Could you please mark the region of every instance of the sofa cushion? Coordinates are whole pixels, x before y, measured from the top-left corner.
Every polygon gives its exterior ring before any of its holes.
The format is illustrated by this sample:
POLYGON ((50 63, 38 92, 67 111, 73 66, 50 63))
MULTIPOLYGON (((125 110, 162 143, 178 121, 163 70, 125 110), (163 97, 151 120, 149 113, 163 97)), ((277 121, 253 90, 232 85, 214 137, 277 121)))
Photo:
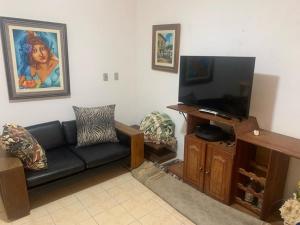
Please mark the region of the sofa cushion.
POLYGON ((36 139, 41 146, 46 150, 47 150, 60 147, 65 145, 64 135, 63 134, 60 122, 58 121, 53 121, 51 122, 43 123, 27 127, 26 128, 36 139))
POLYGON ((79 147, 72 147, 73 151, 86 163, 86 167, 89 168, 95 167, 123 158, 129 155, 130 153, 130 148, 124 145, 122 145, 118 143, 101 143, 103 144, 91 145, 93 146, 79 147))
POLYGON ((13 155, 17 157, 23 162, 24 168, 32 170, 39 170, 47 168, 47 161, 45 151, 38 143, 32 135, 24 128, 18 125, 12 124, 5 124, 2 136, 0 137, 1 143, 5 150, 13 155))
POLYGON ((114 124, 115 123, 114 119, 114 115, 115 105, 106 105, 108 106, 94 107, 79 107, 73 106, 74 112, 76 117, 77 137, 77 147, 81 147, 101 143, 114 142, 118 142, 118 141, 114 124))
POLYGON ((62 122, 62 126, 66 142, 70 145, 76 145, 77 143, 77 134, 76 121, 74 120, 70 120, 72 121, 66 121, 62 122))
POLYGON ((57 148, 46 152, 48 163, 48 169, 39 171, 25 171, 27 183, 27 185, 29 188, 51 181, 73 174, 77 173, 84 170, 85 166, 82 160, 79 159, 69 148, 65 147, 57 148))

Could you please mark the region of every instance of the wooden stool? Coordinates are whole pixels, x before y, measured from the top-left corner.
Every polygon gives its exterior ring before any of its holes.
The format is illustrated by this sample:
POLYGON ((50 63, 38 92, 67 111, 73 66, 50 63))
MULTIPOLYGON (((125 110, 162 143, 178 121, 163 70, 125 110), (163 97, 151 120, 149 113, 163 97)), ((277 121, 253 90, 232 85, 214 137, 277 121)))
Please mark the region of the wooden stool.
MULTIPOLYGON (((172 159, 176 158, 177 154, 175 151, 173 151, 170 145, 162 144, 158 144, 147 142, 144 143, 145 154, 145 158, 153 162, 162 163, 172 159)), ((132 127, 139 130, 139 126, 137 125, 133 125, 132 127)))

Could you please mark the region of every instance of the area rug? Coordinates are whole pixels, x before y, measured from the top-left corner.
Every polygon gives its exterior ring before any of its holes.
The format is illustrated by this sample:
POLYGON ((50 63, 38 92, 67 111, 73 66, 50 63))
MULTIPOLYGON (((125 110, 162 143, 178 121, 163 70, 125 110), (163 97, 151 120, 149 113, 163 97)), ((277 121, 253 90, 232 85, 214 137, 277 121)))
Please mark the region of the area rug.
POLYGON ((197 225, 269 225, 269 224, 255 218, 221 203, 209 197, 190 186, 175 178, 158 168, 151 162, 145 161, 139 168, 132 170, 132 175, 139 181, 163 199, 173 207, 197 225))

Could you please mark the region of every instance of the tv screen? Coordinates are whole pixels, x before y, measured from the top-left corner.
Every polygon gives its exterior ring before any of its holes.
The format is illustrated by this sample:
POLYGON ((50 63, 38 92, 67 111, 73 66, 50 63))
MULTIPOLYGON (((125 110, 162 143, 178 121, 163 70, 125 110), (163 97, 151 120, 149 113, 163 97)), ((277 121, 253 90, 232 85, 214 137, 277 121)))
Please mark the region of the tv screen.
POLYGON ((254 70, 255 64, 255 57, 231 57, 209 56, 181 56, 180 66, 179 89, 179 94, 178 101, 185 104, 199 106, 199 108, 212 110, 231 117, 244 118, 248 118, 254 70))

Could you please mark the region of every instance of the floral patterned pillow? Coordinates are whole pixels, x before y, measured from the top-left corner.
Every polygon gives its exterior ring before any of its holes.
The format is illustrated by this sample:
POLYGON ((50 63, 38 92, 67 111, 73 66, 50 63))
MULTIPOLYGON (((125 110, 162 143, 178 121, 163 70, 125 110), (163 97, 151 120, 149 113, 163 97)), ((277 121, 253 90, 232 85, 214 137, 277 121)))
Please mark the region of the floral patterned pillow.
POLYGON ((47 168, 47 162, 46 155, 44 150, 38 143, 34 137, 24 128, 18 125, 10 124, 5 124, 4 127, 3 133, 0 139, 2 145, 6 151, 19 158, 22 162, 25 168, 31 170, 39 170, 47 168))

